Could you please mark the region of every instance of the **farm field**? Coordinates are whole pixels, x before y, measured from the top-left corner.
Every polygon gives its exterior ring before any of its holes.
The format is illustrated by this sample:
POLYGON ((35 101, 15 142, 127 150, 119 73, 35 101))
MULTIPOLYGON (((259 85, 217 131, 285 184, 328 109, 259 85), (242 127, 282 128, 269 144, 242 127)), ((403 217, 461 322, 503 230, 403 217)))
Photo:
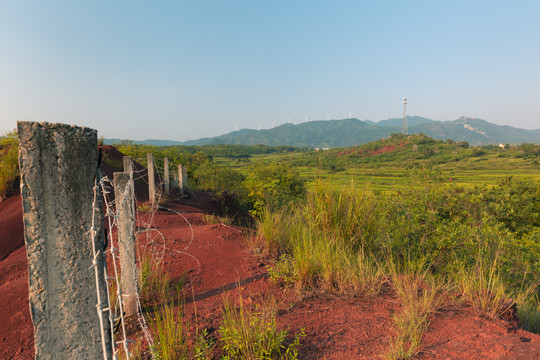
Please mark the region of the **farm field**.
MULTIPOLYGON (((302 178, 306 180, 309 187, 313 186, 320 180, 328 182, 333 189, 338 190, 353 184, 355 188, 378 192, 394 192, 402 186, 406 186, 409 182, 408 178, 411 171, 411 165, 405 164, 378 164, 348 167, 340 171, 334 171, 308 166, 300 166, 296 167, 302 178)), ((473 186, 488 185, 492 186, 509 176, 521 178, 529 178, 540 181, 540 165, 522 159, 502 158, 495 156, 490 156, 484 158, 470 159, 444 164, 429 165, 441 170, 447 177, 448 181, 458 185, 473 186)), ((254 156, 248 161, 240 161, 217 157, 213 159, 215 163, 221 165, 236 169, 242 172, 246 172, 250 164, 260 162, 282 162, 289 163, 302 154, 288 154, 280 155, 272 154, 254 156)), ((425 166, 425 164, 415 164, 415 166, 425 166)))

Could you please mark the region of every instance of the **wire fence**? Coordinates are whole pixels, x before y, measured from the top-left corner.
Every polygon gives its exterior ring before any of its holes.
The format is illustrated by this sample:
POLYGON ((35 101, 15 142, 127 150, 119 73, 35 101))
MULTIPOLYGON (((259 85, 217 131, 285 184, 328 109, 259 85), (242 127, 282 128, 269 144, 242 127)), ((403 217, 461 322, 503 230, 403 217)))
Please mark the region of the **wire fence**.
MULTIPOLYGON (((161 264, 166 256, 175 253, 193 259, 196 264, 195 269, 190 269, 185 272, 195 272, 190 283, 197 277, 201 270, 201 262, 197 257, 187 252, 195 238, 193 227, 187 218, 180 212, 161 205, 150 208, 150 212, 142 214, 137 209, 137 204, 134 192, 135 181, 141 181, 148 185, 146 169, 134 170, 131 176, 133 186, 126 186, 122 199, 129 199, 127 192, 133 192, 131 197, 133 201, 131 205, 135 220, 135 237, 136 258, 135 263, 128 264, 135 270, 138 285, 136 297, 137 309, 136 315, 140 331, 150 350, 153 360, 158 356, 153 352, 154 340, 144 313, 140 295, 142 277, 137 263, 141 264, 143 257, 150 253, 151 260, 157 264, 161 264), (186 223, 190 230, 189 238, 182 249, 175 249, 170 246, 170 241, 156 228, 154 220, 157 210, 168 211, 179 217, 186 223)), ((107 282, 107 299, 101 299, 98 288, 98 304, 96 305, 100 321, 102 340, 110 336, 113 359, 118 359, 121 353, 127 360, 132 357, 129 344, 137 342, 133 335, 128 335, 127 324, 123 306, 123 299, 134 294, 125 294, 122 289, 121 278, 121 270, 119 264, 118 213, 118 198, 112 199, 114 184, 108 177, 99 174, 99 180, 94 188, 94 215, 99 212, 98 198, 102 195, 105 220, 107 225, 106 238, 108 249, 96 249, 94 242, 94 263, 99 255, 103 251, 104 271, 103 275, 107 282), (106 334, 103 315, 104 311, 109 311, 110 334, 106 334), (112 270, 112 275, 108 275, 108 268, 112 270)), ((163 189, 163 167, 156 170, 161 181, 156 187, 163 189)), ((93 241, 101 229, 96 229, 93 220, 91 232, 93 241)), ((160 204, 162 193, 158 190, 156 204, 160 204)), ((103 340, 104 359, 107 359, 105 344, 103 340)), ((98 279, 97 267, 94 266, 96 273, 96 279, 98 279)))

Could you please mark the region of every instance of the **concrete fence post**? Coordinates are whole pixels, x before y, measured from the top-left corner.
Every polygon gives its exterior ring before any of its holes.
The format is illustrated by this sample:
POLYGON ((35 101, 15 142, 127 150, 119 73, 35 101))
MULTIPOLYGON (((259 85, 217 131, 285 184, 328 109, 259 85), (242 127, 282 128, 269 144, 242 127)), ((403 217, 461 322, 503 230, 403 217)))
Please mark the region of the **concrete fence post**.
MULTIPOLYGON (((130 179, 133 180, 131 183, 133 195, 135 189, 133 171, 134 168, 133 163, 131 156, 124 156, 123 159, 123 171, 124 173, 128 173, 130 175, 130 179)), ((135 195, 132 196, 132 202, 133 212, 135 215, 135 210, 136 200, 135 195)))
POLYGON ((184 166, 183 168, 182 177, 183 186, 186 187, 190 186, 188 184, 187 174, 187 170, 184 166))
POLYGON ((164 194, 168 194, 169 190, 169 164, 168 159, 166 156, 164 159, 164 194))
POLYGON ((121 283, 123 307, 126 316, 137 314, 138 295, 137 282, 135 239, 135 218, 132 205, 134 196, 133 189, 133 181, 130 174, 122 172, 114 172, 114 185, 117 219, 119 252, 121 271, 121 283))
POLYGON ((183 167, 182 165, 178 165, 178 176, 179 190, 182 195, 184 192, 184 186, 183 179, 184 181, 183 172, 183 167))
POLYGON ((111 343, 109 315, 105 309, 107 305, 103 250, 104 245, 102 200, 101 193, 97 191, 99 180, 97 176, 98 171, 97 132, 92 129, 61 124, 29 122, 17 122, 25 242, 28 256, 29 280, 29 303, 34 329, 35 359, 109 359, 111 355, 111 343))
POLYGON ((123 156, 123 172, 130 174, 133 174, 133 161, 131 157, 132 156, 123 156))
POLYGON ((154 166, 153 154, 148 152, 147 157, 147 161, 148 177, 149 195, 149 199, 153 207, 155 205, 156 197, 155 187, 154 166))

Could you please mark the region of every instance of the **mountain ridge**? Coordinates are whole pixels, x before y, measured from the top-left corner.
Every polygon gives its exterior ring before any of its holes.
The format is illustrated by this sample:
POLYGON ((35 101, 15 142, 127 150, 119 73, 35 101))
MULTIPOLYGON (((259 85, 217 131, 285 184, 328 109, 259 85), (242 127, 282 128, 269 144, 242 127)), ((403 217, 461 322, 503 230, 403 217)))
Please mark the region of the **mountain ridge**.
MULTIPOLYGON (((215 145, 219 144, 248 145, 291 146, 317 148, 354 146, 377 140, 395 133, 402 133, 403 118, 392 118, 375 122, 368 120, 363 121, 355 118, 336 120, 318 120, 297 124, 286 123, 271 129, 256 130, 252 129, 243 129, 218 136, 185 141, 147 139, 132 142, 138 144, 146 144, 159 146, 178 145, 215 145)), ((473 145, 536 143, 540 143, 540 129, 530 130, 517 128, 507 125, 496 125, 481 119, 463 116, 455 120, 447 121, 438 121, 419 116, 408 116, 407 121, 409 134, 423 133, 435 139, 443 140, 466 141, 473 145)), ((105 144, 121 143, 121 139, 105 139, 105 144)))

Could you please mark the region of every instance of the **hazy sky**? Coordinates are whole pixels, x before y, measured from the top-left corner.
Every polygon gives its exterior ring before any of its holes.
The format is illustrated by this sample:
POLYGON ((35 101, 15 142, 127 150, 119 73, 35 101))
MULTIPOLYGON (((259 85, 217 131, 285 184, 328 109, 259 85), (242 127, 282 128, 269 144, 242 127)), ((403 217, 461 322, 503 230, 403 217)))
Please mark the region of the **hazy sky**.
POLYGON ((137 139, 152 138, 182 140, 218 135, 240 128, 267 128, 287 122, 302 123, 309 114, 309 120, 342 119, 352 112, 353 117, 375 121, 402 116, 402 98, 409 97, 408 113, 438 120, 453 120, 463 115, 523 128, 540 129, 540 1, 505 0, 345 1, 180 0, 176 1, 51 1, 0 0, 0 134, 12 130, 18 120, 60 122, 96 128, 101 136, 137 139))

